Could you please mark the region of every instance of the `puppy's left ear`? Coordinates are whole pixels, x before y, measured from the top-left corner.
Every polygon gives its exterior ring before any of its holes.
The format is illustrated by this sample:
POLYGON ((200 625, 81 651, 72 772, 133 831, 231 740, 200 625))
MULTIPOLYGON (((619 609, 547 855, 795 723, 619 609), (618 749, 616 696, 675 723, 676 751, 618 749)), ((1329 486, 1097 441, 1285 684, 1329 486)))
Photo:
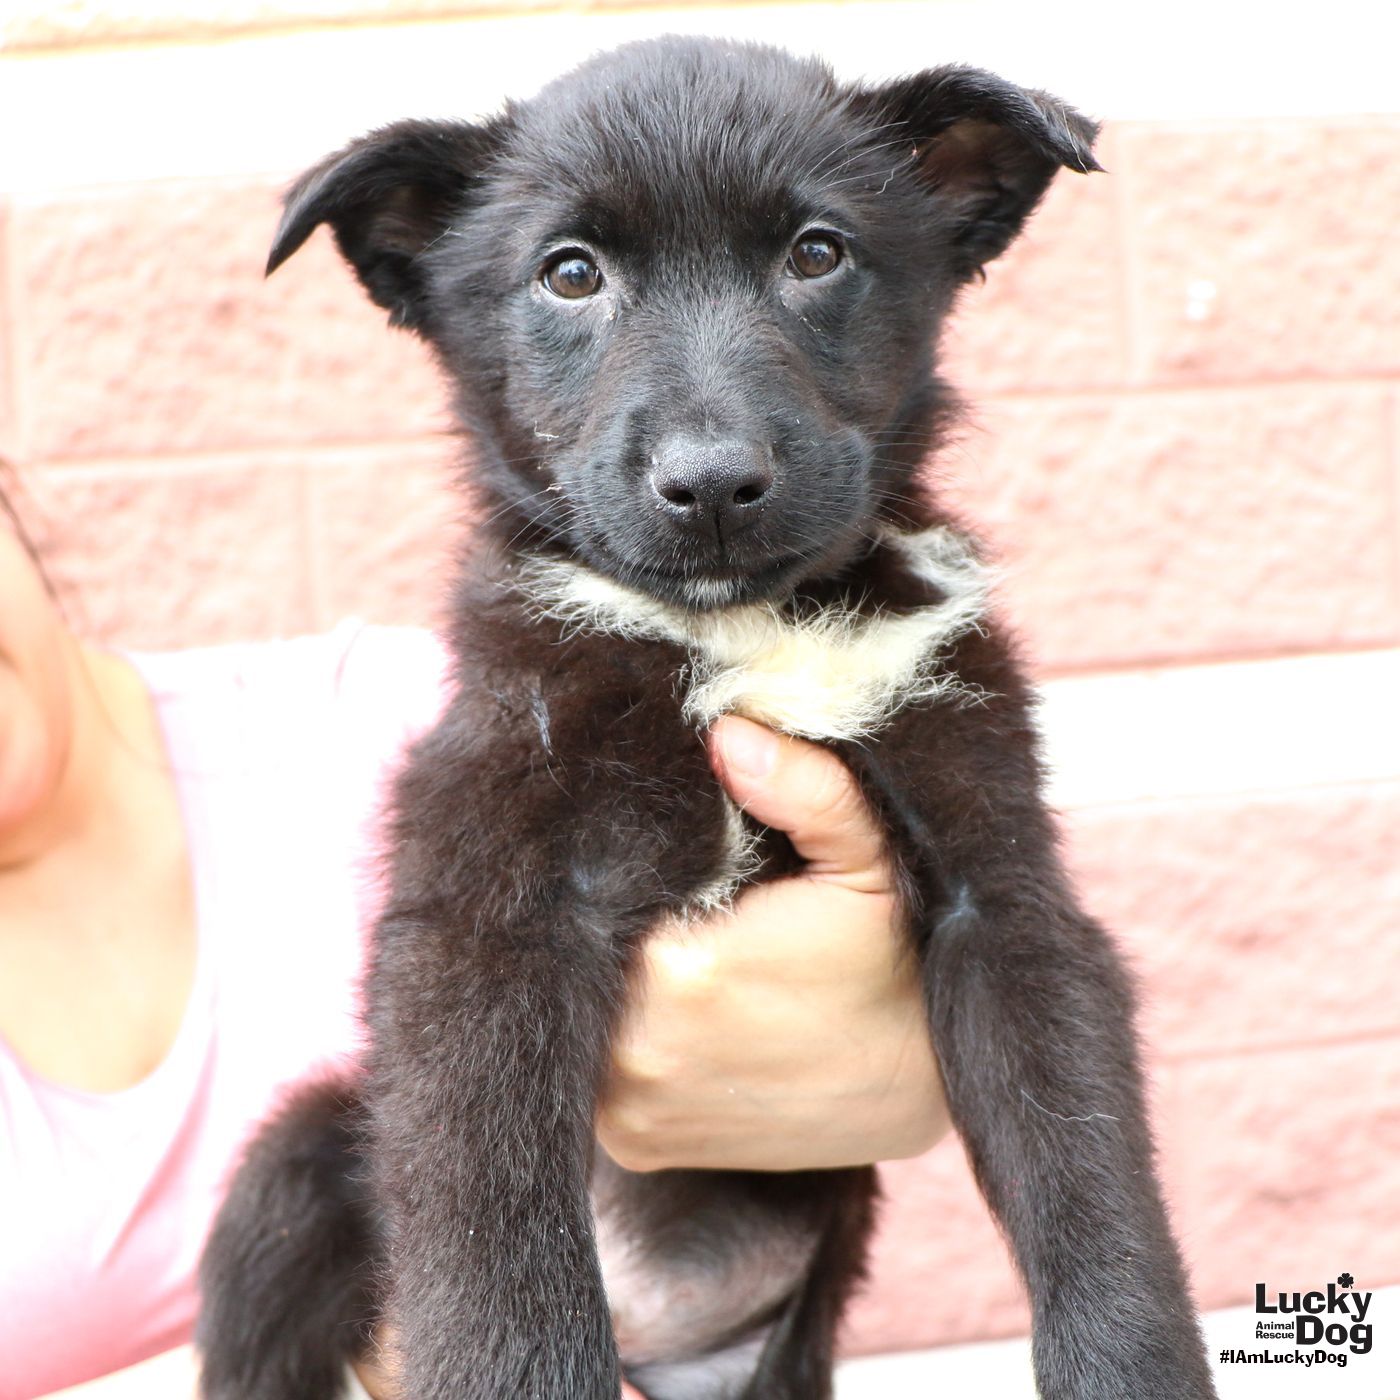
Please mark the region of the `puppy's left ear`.
POLYGON ((266 269, 269 275, 299 249, 319 224, 328 223, 342 252, 373 299, 389 311, 391 323, 425 331, 428 310, 421 254, 450 229, 453 219, 463 211, 500 141, 500 123, 476 124, 440 121, 404 121, 359 139, 302 175, 287 193, 282 220, 274 238, 266 269))
POLYGON ((1005 251, 1061 166, 1083 173, 1103 170, 1091 152, 1098 125, 1047 93, 1021 88, 986 71, 962 66, 944 66, 853 94, 857 107, 885 127, 881 139, 892 139, 902 127, 912 142, 918 176, 935 191, 948 220, 948 234, 967 276, 1005 251))

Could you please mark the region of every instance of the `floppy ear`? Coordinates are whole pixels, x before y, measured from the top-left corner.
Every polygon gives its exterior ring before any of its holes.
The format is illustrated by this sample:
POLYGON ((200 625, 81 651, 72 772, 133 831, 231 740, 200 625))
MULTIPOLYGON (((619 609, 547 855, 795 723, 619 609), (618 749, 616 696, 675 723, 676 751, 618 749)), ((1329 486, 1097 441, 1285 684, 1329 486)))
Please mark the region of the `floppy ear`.
POLYGON ((499 138, 499 124, 477 125, 461 122, 405 121, 366 135, 302 175, 286 196, 283 216, 272 245, 266 269, 269 275, 297 250, 321 222, 330 224, 339 248, 372 298, 389 311, 391 323, 422 330, 425 321, 424 286, 418 255, 447 231, 465 204, 499 138))
POLYGON ((965 274, 970 274, 1005 251, 1061 166, 1083 173, 1102 170, 1091 151, 1098 125, 1049 94, 1021 88, 981 69, 946 65, 855 94, 857 103, 881 123, 903 125, 914 144, 918 175, 937 192, 949 216, 952 242, 965 260, 965 274))

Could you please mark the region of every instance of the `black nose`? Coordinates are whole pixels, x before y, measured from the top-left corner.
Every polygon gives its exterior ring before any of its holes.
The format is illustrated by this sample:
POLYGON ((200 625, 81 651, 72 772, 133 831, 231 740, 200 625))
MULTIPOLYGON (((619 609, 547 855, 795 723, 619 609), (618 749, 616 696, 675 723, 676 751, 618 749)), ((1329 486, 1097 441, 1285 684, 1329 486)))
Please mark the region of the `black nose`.
POLYGON ((723 538, 749 525, 757 516, 774 482, 769 450, 764 445, 737 439, 705 439, 676 435, 664 441, 653 455, 649 484, 660 506, 677 524, 700 533, 718 533, 723 538))

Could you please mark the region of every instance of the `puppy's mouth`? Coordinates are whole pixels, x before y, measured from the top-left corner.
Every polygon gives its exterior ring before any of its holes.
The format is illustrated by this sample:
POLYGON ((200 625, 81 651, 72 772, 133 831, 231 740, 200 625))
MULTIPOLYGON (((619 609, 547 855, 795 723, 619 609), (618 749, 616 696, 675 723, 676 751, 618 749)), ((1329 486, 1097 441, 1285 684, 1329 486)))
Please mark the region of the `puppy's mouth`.
POLYGON ((758 568, 716 565, 690 570, 668 569, 616 559, 610 560, 608 571, 620 581, 661 600, 694 610, 709 610, 769 600, 786 594, 802 575, 809 561, 795 553, 776 557, 758 568))

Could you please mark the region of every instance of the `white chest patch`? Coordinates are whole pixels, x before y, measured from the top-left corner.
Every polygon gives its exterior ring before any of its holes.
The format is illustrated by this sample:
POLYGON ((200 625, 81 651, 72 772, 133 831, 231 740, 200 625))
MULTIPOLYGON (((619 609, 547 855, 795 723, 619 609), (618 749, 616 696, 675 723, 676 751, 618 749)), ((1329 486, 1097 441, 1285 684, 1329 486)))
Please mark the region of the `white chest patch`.
POLYGON ((731 712, 791 734, 818 740, 856 739, 879 731, 904 705, 944 698, 963 703, 983 698, 941 665, 942 654, 953 641, 978 626, 986 607, 988 576, 963 536, 941 527, 914 534, 888 533, 885 540, 903 555, 912 573, 937 587, 943 600, 900 615, 833 609, 796 620, 772 604, 752 604, 701 612, 680 608, 623 585, 581 564, 536 559, 521 569, 520 586, 540 614, 571 629, 674 642, 686 648, 691 661, 683 677, 685 717, 699 728, 731 712))

